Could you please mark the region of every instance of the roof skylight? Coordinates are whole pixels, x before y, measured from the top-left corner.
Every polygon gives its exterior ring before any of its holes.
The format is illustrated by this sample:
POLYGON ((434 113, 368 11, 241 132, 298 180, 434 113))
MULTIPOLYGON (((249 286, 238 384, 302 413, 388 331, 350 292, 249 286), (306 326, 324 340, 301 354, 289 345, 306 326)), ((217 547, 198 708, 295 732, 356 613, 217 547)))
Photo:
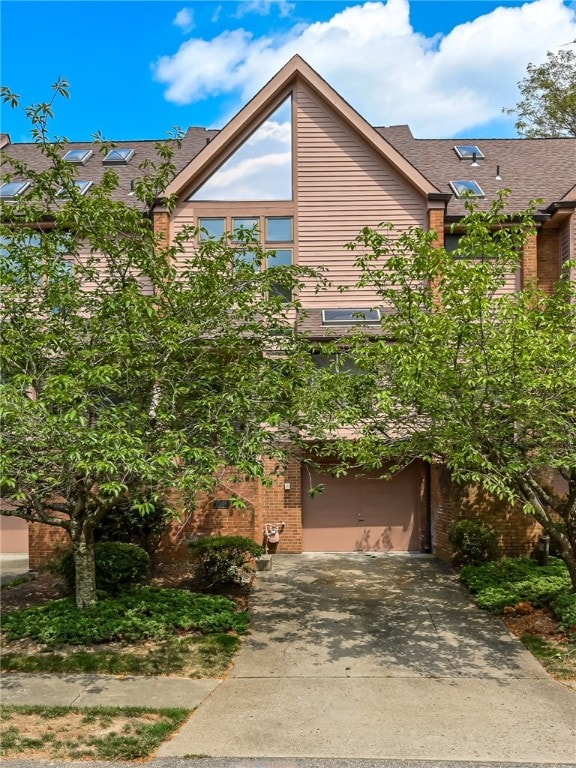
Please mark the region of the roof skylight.
POLYGON ((461 144, 463 145, 455 145, 453 148, 457 155, 461 159, 473 159, 475 155, 475 159, 484 159, 484 155, 481 151, 477 145, 461 144))
POLYGON ((130 160, 134 154, 134 150, 130 148, 116 148, 109 151, 107 155, 103 158, 103 163, 107 164, 126 165, 130 160))
POLYGON ((67 151, 63 157, 63 159, 69 162, 76 164, 84 165, 87 161, 93 154, 92 150, 88 149, 76 149, 67 151))
MULTIPOLYGON (((74 184, 78 191, 79 195, 84 195, 92 185, 94 182, 87 180, 75 180, 74 184)), ((67 190, 62 188, 58 191, 57 196, 61 198, 69 198, 70 196, 67 190)))
POLYGON ((474 180, 456 180, 448 182, 450 187, 457 198, 468 197, 484 197, 485 195, 479 184, 474 180))
POLYGON ((379 309, 366 309, 362 308, 350 309, 322 309, 322 325, 345 325, 368 324, 378 324, 381 319, 381 313, 379 309))
POLYGON ((0 199, 9 200, 13 200, 25 191, 30 186, 30 182, 26 181, 17 181, 13 182, 6 182, 0 185, 0 199))

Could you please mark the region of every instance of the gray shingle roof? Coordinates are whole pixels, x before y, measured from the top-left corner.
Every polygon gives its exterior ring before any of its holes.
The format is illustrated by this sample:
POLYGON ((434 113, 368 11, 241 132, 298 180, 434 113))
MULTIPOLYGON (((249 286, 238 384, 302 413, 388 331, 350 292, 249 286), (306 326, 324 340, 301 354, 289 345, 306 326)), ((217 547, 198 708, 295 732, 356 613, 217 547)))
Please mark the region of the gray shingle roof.
MULTIPOLYGON (((574 199, 576 180, 576 139, 415 139, 406 125, 375 128, 391 144, 441 192, 450 193, 449 180, 475 179, 486 195, 480 202, 481 207, 488 207, 499 189, 507 188, 513 191, 508 201, 512 211, 524 209, 533 198, 543 198, 542 210, 555 201, 574 199), (453 148, 457 144, 477 144, 485 157, 478 160, 479 167, 471 167, 471 161, 459 159, 453 148), (495 180, 498 165, 502 180, 495 180)), ((131 181, 141 175, 139 167, 144 160, 153 160, 157 157, 154 140, 114 142, 118 148, 133 148, 135 153, 128 165, 113 165, 121 183, 116 194, 117 199, 130 200, 131 181)), ((219 132, 199 127, 189 128, 179 147, 175 147, 174 164, 178 174, 207 144, 219 132)), ((94 142, 72 142, 65 145, 63 152, 69 149, 93 149, 94 153, 84 166, 78 166, 78 178, 99 182, 106 168, 102 163, 103 156, 94 142)), ((42 154, 36 144, 15 143, 4 146, 3 155, 25 161, 37 171, 48 168, 50 162, 42 154)), ((448 215, 458 216, 465 212, 464 202, 452 196, 448 206, 448 215)))
MULTIPOLYGON (((488 207, 499 189, 510 189, 509 205, 512 210, 523 210, 534 198, 543 198, 544 202, 538 208, 543 208, 565 197, 576 183, 576 138, 548 139, 414 139, 407 125, 375 128, 387 140, 434 185, 442 192, 451 192, 449 180, 469 179, 477 181, 485 194, 480 207, 488 207), (477 160, 479 167, 471 167, 471 159, 459 159, 453 147, 458 144, 476 144, 486 158, 477 160), (502 180, 495 180, 498 165, 502 180)), ((461 215, 465 212, 464 201, 453 197, 448 206, 448 215, 461 215)))
MULTIPOLYGON (((93 149, 93 154, 84 165, 77 165, 77 179, 90 180, 96 183, 100 182, 107 168, 112 168, 119 177, 119 185, 114 196, 118 200, 130 201, 134 198, 129 196, 132 180, 142 176, 144 172, 138 167, 145 161, 159 160, 156 150, 156 143, 166 144, 168 140, 113 141, 116 148, 133 148, 135 153, 127 165, 102 165, 105 154, 99 151, 99 144, 92 142, 69 142, 62 147, 62 155, 73 149, 93 149)), ((174 151, 173 163, 177 173, 181 170, 197 155, 219 131, 195 127, 189 129, 181 141, 180 147, 173 145, 174 151)), ((11 143, 2 150, 3 157, 25 162, 34 170, 38 172, 50 168, 50 161, 35 143, 11 143)), ((9 163, 3 162, 5 172, 10 172, 9 163)))

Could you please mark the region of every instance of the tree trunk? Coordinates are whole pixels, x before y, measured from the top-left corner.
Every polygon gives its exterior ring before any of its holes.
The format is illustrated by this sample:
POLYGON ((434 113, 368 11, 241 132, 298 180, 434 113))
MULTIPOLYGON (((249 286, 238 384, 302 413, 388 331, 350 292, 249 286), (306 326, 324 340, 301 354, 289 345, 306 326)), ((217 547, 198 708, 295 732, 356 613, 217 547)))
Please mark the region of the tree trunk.
POLYGON ((95 575, 93 529, 88 525, 79 523, 76 530, 72 529, 72 540, 75 568, 76 590, 76 604, 80 611, 90 607, 97 602, 95 575))

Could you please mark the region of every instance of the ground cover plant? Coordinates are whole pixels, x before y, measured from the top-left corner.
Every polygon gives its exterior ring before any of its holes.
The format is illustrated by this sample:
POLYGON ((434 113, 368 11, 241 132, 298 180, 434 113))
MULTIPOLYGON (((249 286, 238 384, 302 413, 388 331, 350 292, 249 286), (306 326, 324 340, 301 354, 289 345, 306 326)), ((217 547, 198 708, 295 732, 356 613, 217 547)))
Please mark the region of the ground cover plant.
POLYGON ((547 565, 541 566, 534 560, 523 558, 515 558, 465 566, 460 573, 461 579, 476 596, 478 604, 482 607, 502 615, 507 626, 542 664, 551 675, 561 680, 576 680, 576 594, 571 591, 571 581, 565 564, 560 559, 550 558, 547 565))
POLYGON ((8 641, 25 638, 37 641, 47 648, 56 648, 63 645, 79 645, 119 641, 138 642, 149 639, 162 640, 174 635, 181 631, 194 631, 205 633, 234 631, 241 633, 247 629, 249 619, 246 612, 238 611, 234 602, 222 596, 199 595, 182 589, 162 589, 155 587, 136 587, 114 598, 102 599, 90 608, 80 611, 72 598, 64 598, 42 605, 11 612, 3 618, 3 632, 8 641))
POLYGON ((136 760, 149 757, 154 751, 190 714, 186 709, 152 709, 131 707, 113 708, 83 708, 31 706, 1 706, 0 711, 3 736, 0 748, 2 759, 29 757, 56 760, 85 759, 120 760, 136 760))

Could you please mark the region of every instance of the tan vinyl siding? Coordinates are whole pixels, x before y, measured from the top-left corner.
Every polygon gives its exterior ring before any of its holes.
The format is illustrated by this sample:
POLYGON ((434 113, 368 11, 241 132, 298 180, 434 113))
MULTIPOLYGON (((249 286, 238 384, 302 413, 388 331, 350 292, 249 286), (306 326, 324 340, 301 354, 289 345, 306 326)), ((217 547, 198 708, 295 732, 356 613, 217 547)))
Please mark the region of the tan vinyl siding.
MULTIPOLYGON (((107 259, 106 257, 91 250, 87 244, 79 248, 73 257, 64 255, 63 258, 71 260, 76 264, 90 267, 98 270, 99 274, 104 275, 107 259)), ((151 295, 153 291, 151 283, 148 279, 145 280, 141 278, 138 280, 141 289, 145 295, 151 295)), ((83 287, 87 291, 93 292, 101 288, 101 284, 96 280, 92 280, 83 282, 83 287)), ((130 273, 136 274, 133 269, 130 273)))
POLYGON ((354 266, 354 252, 344 249, 345 244, 353 240, 364 225, 375 226, 384 221, 392 221, 399 231, 415 226, 427 228, 427 210, 426 201, 359 136, 307 87, 300 83, 294 94, 295 115, 294 126, 296 156, 298 249, 299 264, 317 268, 325 266, 333 286, 328 293, 315 294, 312 281, 301 293, 300 300, 308 307, 368 306, 377 301, 376 295, 366 288, 343 294, 338 291, 339 286, 353 287, 358 275, 354 266))

